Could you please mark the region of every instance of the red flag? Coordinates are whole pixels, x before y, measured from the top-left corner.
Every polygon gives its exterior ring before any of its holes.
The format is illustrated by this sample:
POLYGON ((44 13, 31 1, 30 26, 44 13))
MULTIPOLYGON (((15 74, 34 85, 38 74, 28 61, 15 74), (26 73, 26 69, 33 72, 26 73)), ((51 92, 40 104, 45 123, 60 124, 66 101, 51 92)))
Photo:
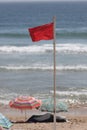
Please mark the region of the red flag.
POLYGON ((54 38, 53 33, 53 23, 48 23, 50 24, 47 24, 39 26, 33 28, 29 28, 28 31, 30 32, 30 36, 31 36, 33 42, 43 40, 50 40, 54 38))

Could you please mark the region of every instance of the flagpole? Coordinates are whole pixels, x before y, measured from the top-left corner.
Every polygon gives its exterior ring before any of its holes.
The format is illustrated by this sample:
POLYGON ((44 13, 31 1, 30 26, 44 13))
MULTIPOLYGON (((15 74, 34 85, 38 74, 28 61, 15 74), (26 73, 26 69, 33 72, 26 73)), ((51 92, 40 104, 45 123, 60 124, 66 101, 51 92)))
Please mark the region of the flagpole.
POLYGON ((53 30, 54 34, 53 45, 53 63, 54 61, 53 69, 54 73, 53 74, 53 78, 54 82, 53 80, 54 90, 54 130, 56 130, 56 35, 55 31, 56 25, 56 17, 55 16, 53 17, 54 29, 53 27, 54 31, 53 30))

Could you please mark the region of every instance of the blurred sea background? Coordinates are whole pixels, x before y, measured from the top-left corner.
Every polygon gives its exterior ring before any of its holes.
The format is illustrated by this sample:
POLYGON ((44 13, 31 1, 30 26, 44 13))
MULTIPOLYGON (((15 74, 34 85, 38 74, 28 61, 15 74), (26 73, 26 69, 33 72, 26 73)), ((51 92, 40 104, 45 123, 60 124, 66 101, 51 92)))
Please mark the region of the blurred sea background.
POLYGON ((57 69, 56 76, 56 96, 59 101, 63 101, 73 103, 80 103, 82 104, 87 103, 87 2, 32 2, 12 3, 0 3, 0 102, 7 103, 12 99, 20 95, 28 95, 33 96, 40 99, 46 99, 52 95, 53 95, 53 40, 48 40, 46 41, 42 40, 38 42, 32 42, 28 32, 28 28, 34 27, 52 22, 54 16, 56 16, 56 71, 57 69))

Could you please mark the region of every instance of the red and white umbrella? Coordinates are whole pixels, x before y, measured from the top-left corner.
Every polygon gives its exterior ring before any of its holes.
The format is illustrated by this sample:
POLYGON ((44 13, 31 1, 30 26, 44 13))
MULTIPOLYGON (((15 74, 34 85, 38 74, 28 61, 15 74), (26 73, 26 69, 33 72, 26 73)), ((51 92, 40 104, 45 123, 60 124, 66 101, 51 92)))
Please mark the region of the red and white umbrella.
POLYGON ((27 96, 20 96, 16 98, 15 99, 10 101, 9 104, 10 107, 13 108, 19 109, 22 110, 31 109, 29 110, 33 109, 38 108, 41 106, 42 102, 42 101, 37 99, 33 97, 27 96))

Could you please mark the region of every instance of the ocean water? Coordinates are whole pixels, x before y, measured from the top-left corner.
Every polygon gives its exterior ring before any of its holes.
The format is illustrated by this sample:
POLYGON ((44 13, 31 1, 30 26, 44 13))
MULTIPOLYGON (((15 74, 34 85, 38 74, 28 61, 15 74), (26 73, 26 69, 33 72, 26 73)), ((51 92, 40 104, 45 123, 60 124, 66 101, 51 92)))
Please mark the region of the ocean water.
POLYGON ((20 95, 28 95, 33 96, 40 99, 45 99, 53 95, 53 40, 45 40, 47 41, 42 40, 38 42, 32 42, 32 41, 28 32, 28 28, 37 26, 52 22, 54 16, 56 16, 56 74, 56 96, 59 101, 63 101, 73 103, 83 103, 81 104, 87 103, 87 2, 36 2, 20 3, 0 3, 0 102, 8 103, 12 99, 20 95))

